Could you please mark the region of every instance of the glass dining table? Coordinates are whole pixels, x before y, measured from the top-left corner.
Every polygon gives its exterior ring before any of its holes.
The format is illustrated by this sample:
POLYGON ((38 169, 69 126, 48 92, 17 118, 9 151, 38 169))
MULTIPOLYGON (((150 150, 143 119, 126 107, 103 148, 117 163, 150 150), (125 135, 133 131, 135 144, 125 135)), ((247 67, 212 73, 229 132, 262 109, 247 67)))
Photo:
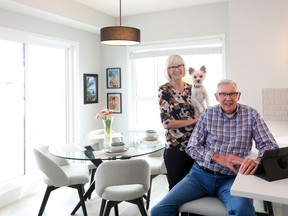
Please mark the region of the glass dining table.
POLYGON ((90 145, 84 146, 77 144, 70 144, 54 145, 50 146, 49 150, 52 155, 66 159, 73 160, 84 161, 90 160, 93 164, 96 161, 123 159, 129 159, 135 157, 143 156, 149 154, 162 150, 165 147, 164 142, 160 137, 154 140, 146 140, 143 138, 134 140, 125 143, 123 149, 114 151, 110 148, 104 149, 102 144, 97 143, 90 145))
MULTIPOLYGON (((91 161, 97 168, 104 160, 118 160, 129 159, 146 155, 154 153, 161 150, 166 147, 163 138, 159 137, 152 139, 139 138, 139 136, 130 136, 129 141, 124 143, 125 144, 124 148, 119 151, 112 151, 111 148, 104 148, 100 141, 90 145, 84 146, 77 144, 70 144, 54 145, 50 146, 49 151, 52 155, 62 158, 71 160, 80 161, 91 161)), ((84 199, 86 200, 91 197, 91 195, 95 188, 95 179, 90 185, 88 189, 84 194, 84 199)), ((71 213, 71 215, 75 214, 81 205, 80 201, 71 213)))

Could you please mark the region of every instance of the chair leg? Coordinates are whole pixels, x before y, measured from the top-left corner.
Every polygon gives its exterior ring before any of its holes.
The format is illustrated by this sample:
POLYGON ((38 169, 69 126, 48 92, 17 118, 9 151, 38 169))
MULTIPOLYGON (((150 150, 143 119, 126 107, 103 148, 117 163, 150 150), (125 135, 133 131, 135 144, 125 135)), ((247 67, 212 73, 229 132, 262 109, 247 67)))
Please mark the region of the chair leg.
POLYGON ((147 193, 146 202, 146 209, 148 210, 149 209, 150 201, 151 192, 152 186, 152 178, 150 178, 150 187, 147 193))
POLYGON ((115 204, 114 209, 115 216, 119 216, 118 205, 116 205, 115 204))
POLYGON ((99 216, 103 216, 104 211, 106 203, 106 200, 104 199, 102 199, 100 211, 99 216))
POLYGON ((43 213, 48 200, 51 192, 59 187, 49 186, 47 186, 43 199, 38 215, 38 216, 42 216, 43 213))
MULTIPOLYGON (((99 216, 103 216, 104 210, 105 210, 106 200, 104 199, 102 199, 100 211, 99 216)), ((118 205, 116 205, 115 204, 114 209, 115 216, 119 216, 118 205)))
MULTIPOLYGON (((118 204, 122 202, 123 201, 108 201, 108 202, 105 208, 104 216, 109 216, 112 206, 113 207, 117 206, 118 204)), ((117 214, 118 212, 118 207, 116 207, 115 210, 117 209, 117 214)))
POLYGON ((91 185, 94 180, 95 177, 95 173, 97 168, 91 170, 90 184, 91 185))
POLYGON ((146 209, 148 210, 149 209, 150 201, 152 186, 152 180, 157 176, 158 176, 158 174, 156 175, 151 175, 150 178, 150 187, 147 193, 147 194, 148 195, 143 197, 146 198, 146 209))
POLYGON ((81 205, 82 205, 82 208, 84 216, 87 216, 87 212, 85 204, 85 199, 84 201, 83 193, 84 185, 75 185, 75 186, 77 189, 81 205))
MULTIPOLYGON (((93 184, 95 176, 95 173, 97 168, 91 170, 90 179, 90 185, 93 184)), ((90 200, 91 198, 91 193, 87 198, 90 200)))
POLYGON ((79 185, 81 186, 81 190, 82 194, 85 194, 85 191, 84 184, 79 185))
POLYGON ((140 211, 142 216, 147 216, 147 213, 144 206, 143 198, 142 197, 132 200, 126 201, 137 205, 140 211))
MULTIPOLYGON (((95 190, 95 181, 93 181, 92 186, 91 184, 88 190, 87 190, 83 196, 84 200, 86 200, 90 195, 91 197, 91 193, 95 190)), ((79 201, 75 208, 74 207, 73 211, 69 214, 74 215, 81 206, 81 202, 79 201)))

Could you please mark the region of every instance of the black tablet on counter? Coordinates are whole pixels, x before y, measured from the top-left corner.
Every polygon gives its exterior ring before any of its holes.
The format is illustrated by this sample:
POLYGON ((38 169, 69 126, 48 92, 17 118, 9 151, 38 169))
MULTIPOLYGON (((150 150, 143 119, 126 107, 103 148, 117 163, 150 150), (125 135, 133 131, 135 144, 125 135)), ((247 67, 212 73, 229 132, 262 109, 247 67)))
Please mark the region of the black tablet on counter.
POLYGON ((268 150, 264 153, 254 174, 255 175, 259 177, 268 181, 273 181, 288 178, 288 147, 283 147, 285 148, 280 148, 268 150))

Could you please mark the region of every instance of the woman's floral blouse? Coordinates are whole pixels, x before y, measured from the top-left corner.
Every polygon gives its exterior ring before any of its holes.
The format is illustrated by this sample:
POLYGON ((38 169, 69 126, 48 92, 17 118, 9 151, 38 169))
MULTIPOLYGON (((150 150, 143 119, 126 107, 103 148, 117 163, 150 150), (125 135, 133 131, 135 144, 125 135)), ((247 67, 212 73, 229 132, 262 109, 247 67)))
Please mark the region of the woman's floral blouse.
POLYGON ((162 124, 166 131, 165 135, 166 139, 166 148, 176 148, 182 151, 184 151, 189 140, 191 133, 193 129, 193 126, 188 126, 180 128, 168 129, 167 126, 170 120, 183 120, 192 119, 195 113, 194 108, 191 104, 191 85, 185 83, 184 87, 184 91, 182 93, 175 89, 168 83, 167 83, 160 86, 159 89, 158 96, 160 108, 160 115, 162 124))

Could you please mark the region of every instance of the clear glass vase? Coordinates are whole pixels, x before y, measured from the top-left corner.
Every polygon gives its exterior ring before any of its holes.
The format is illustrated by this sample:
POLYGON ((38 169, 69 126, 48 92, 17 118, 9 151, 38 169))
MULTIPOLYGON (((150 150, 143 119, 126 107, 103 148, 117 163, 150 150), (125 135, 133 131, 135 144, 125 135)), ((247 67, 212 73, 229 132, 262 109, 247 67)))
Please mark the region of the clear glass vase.
POLYGON ((103 124, 104 128, 104 138, 103 145, 104 149, 106 149, 111 148, 112 140, 112 135, 111 137, 112 129, 113 117, 105 120, 102 119, 103 124))

